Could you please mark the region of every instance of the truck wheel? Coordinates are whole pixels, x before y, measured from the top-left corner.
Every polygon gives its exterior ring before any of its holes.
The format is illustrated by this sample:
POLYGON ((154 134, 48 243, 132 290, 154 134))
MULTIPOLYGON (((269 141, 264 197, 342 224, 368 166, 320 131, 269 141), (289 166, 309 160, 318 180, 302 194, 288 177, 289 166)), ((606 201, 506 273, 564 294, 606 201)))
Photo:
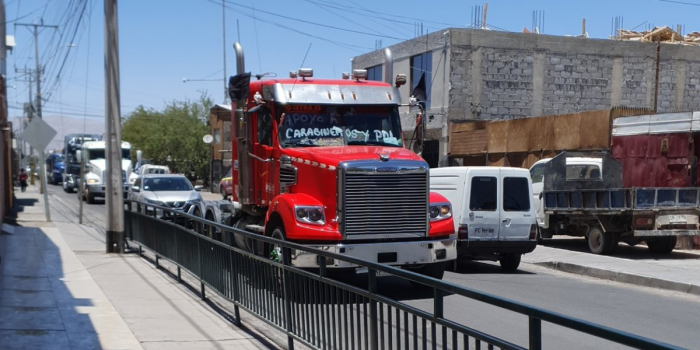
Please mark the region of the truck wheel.
POLYGON ((590 251, 595 254, 603 255, 611 253, 614 247, 613 246, 614 241, 611 232, 603 232, 600 227, 592 227, 589 232, 587 238, 590 251))
POLYGON ((220 186, 220 193, 222 196, 224 200, 226 200, 228 196, 227 195, 225 189, 224 190, 223 186, 220 186))
POLYGON ((652 239, 646 241, 647 245, 650 251, 654 253, 664 254, 668 254, 672 252, 675 247, 677 240, 677 236, 668 236, 666 237, 659 237, 652 239))
MULTIPOLYGON (((266 256, 271 260, 282 263, 283 261, 282 251, 282 247, 276 244, 266 243, 264 251, 267 255, 266 256)), ((270 237, 276 239, 284 241, 285 239, 285 232, 284 227, 280 225, 274 228, 272 232, 270 237)))
POLYGON ((511 255, 506 255, 502 256, 499 260, 499 262, 503 270, 510 272, 517 270, 521 261, 521 256, 523 255, 518 254, 515 254, 511 255))
MULTIPOLYGON (((445 272, 446 266, 444 262, 440 262, 438 263, 426 264, 418 268, 407 267, 407 269, 413 272, 420 274, 437 279, 442 280, 445 272)), ((416 288, 426 288, 429 286, 410 280, 410 283, 416 288)))

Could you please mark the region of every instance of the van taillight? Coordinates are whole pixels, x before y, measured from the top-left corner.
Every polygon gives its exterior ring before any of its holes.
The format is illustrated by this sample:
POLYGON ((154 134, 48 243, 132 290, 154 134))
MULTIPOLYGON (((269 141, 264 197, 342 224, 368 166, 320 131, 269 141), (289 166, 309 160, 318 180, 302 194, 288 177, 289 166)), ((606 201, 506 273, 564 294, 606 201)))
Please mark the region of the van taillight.
POLYGON ((535 240, 537 237, 537 226, 538 225, 535 224, 531 225, 529 237, 530 240, 535 240))
POLYGON ((458 239, 463 240, 469 239, 468 238, 468 225, 459 225, 458 232, 458 239))

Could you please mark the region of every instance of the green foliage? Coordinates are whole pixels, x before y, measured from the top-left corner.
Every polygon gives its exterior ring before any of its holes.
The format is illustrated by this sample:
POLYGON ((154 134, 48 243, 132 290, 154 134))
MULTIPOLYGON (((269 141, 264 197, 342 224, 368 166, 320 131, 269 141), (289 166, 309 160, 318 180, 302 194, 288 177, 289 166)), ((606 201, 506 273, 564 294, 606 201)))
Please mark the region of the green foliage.
POLYGON ((140 106, 127 117, 122 127, 122 139, 131 143, 135 160, 135 150, 142 150, 143 157, 150 160, 152 164, 168 165, 174 173, 183 173, 187 175, 193 170, 199 178, 204 179, 208 178, 210 154, 210 147, 202 141, 202 137, 210 132, 207 123, 209 110, 214 104, 212 99, 204 93, 197 101, 174 101, 167 103, 163 111, 158 111, 140 106))

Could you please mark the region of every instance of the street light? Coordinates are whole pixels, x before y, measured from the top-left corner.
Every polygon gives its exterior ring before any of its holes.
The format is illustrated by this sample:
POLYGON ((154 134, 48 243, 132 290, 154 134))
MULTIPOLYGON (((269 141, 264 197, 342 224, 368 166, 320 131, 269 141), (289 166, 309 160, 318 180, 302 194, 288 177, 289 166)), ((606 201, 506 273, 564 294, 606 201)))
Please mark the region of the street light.
POLYGON ((186 83, 192 81, 219 81, 222 79, 194 79, 184 78, 182 79, 183 83, 186 83))

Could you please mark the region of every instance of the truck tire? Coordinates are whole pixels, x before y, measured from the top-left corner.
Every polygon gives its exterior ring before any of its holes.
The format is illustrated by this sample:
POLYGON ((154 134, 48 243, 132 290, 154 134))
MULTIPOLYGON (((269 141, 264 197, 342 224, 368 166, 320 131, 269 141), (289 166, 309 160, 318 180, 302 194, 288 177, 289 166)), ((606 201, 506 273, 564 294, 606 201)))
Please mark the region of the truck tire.
MULTIPOLYGON (((281 263, 283 262, 282 247, 275 244, 266 243, 265 246, 264 253, 266 254, 265 256, 271 260, 281 263)), ((286 236, 284 228, 282 225, 277 225, 272 231, 270 237, 273 238, 284 241, 286 236)))
POLYGON ((508 272, 512 272, 517 270, 521 261, 522 254, 512 254, 510 255, 503 255, 499 260, 500 266, 501 264, 502 269, 508 272))
MULTIPOLYGON (((444 262, 440 262, 438 263, 426 264, 420 267, 416 268, 407 267, 405 268, 413 272, 420 274, 440 280, 442 280, 445 272, 446 266, 444 262)), ((410 281, 414 288, 428 288, 428 286, 411 280, 410 281)))
POLYGON ((666 237, 657 237, 653 239, 647 240, 647 245, 650 251, 654 253, 664 254, 668 254, 672 252, 675 247, 677 240, 677 236, 668 236, 666 237))
POLYGON ((596 226, 591 228, 587 236, 588 245, 591 252, 595 254, 602 255, 610 254, 614 247, 614 242, 612 234, 609 232, 604 232, 601 228, 596 226))

